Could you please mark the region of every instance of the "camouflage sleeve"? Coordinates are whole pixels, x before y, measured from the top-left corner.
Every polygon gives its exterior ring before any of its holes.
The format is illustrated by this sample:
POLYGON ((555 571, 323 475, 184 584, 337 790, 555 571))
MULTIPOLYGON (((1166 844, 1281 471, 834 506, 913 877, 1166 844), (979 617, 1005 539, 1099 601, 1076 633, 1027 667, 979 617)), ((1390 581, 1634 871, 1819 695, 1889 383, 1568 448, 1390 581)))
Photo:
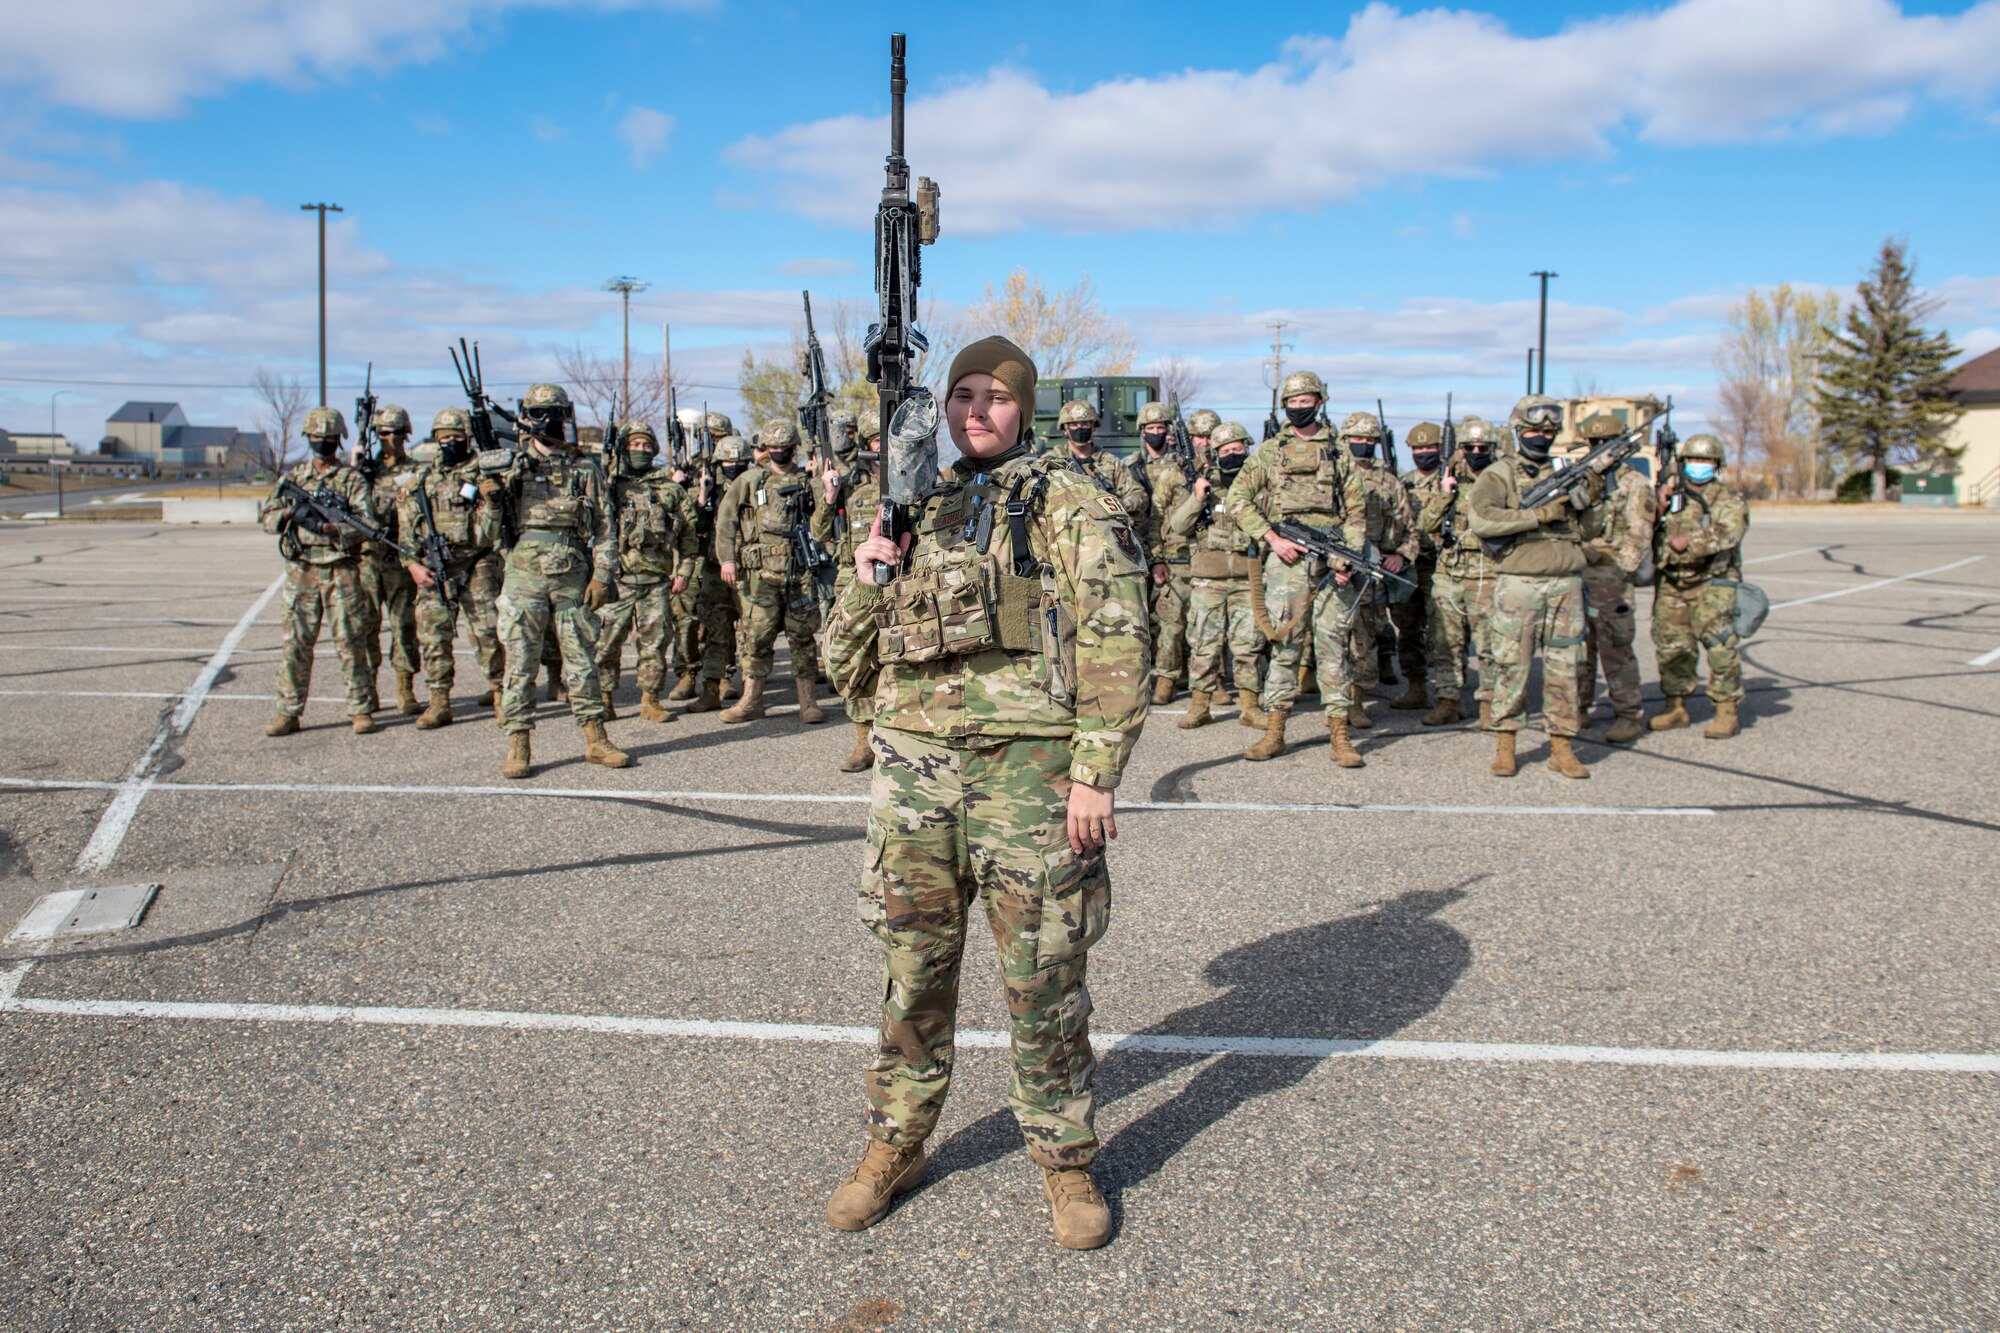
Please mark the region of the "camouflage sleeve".
POLYGON ((1272 524, 1257 505, 1257 499, 1263 489, 1276 451, 1259 447, 1239 471, 1227 494, 1225 505, 1227 512, 1240 530, 1254 540, 1262 540, 1272 524))
POLYGON ((1114 489, 1136 531, 1143 531, 1151 506, 1147 493, 1132 469, 1120 461, 1115 464, 1116 479, 1114 489))
POLYGON ((1747 505, 1740 495, 1730 491, 1711 504, 1708 522, 1693 532, 1689 539, 1688 556, 1707 557, 1735 550, 1742 543, 1747 532, 1749 517, 1747 505))
POLYGON ((261 503, 259 511, 259 520, 262 527, 269 533, 276 534, 280 525, 281 517, 289 506, 279 498, 279 486, 289 477, 289 473, 282 473, 274 484, 271 494, 261 503))
POLYGON ((837 503, 827 501, 823 479, 815 476, 812 480, 815 502, 809 525, 809 533, 823 545, 831 547, 835 539, 835 521, 838 511, 837 503))
POLYGON ((601 469, 593 466, 585 470, 585 493, 592 517, 591 542, 594 580, 606 584, 615 582, 620 572, 618 526, 609 486, 601 469))
MULTIPOLYGON (((334 487, 351 510, 372 526, 379 528, 383 526, 374 504, 370 486, 357 471, 350 468, 335 473, 334 487)), ((359 533, 344 524, 340 526, 336 541, 345 553, 352 554, 358 552, 366 543, 359 533)))
POLYGON ((1162 475, 1151 499, 1157 514, 1156 520, 1163 537, 1172 535, 1167 530, 1167 521, 1180 506, 1190 492, 1189 484, 1177 465, 1168 465, 1161 469, 1162 475))
POLYGON ((1419 531, 1427 536, 1441 534, 1445 514, 1449 511, 1454 495, 1440 486, 1425 492, 1422 505, 1417 514, 1417 526, 1419 531))
POLYGON ((1514 503, 1507 480, 1509 473, 1502 465, 1497 464, 1483 471, 1474 484, 1468 501, 1469 523, 1474 535, 1483 539, 1506 537, 1536 530, 1542 525, 1533 511, 1523 511, 1514 503))
POLYGON ((421 522, 421 515, 416 502, 417 490, 428 485, 432 475, 432 469, 427 465, 417 473, 410 486, 400 490, 395 498, 394 509, 399 533, 410 534, 412 540, 420 539, 427 535, 421 522))
POLYGON ((1399 481, 1394 481, 1384 489, 1387 493, 1393 550, 1412 563, 1418 559, 1421 547, 1416 511, 1408 488, 1399 481))
POLYGON ((1167 515, 1162 530, 1170 537, 1184 541, 1191 539, 1199 526, 1199 519, 1206 503, 1206 497, 1198 498, 1193 489, 1189 488, 1167 515))
POLYGON ((749 469, 728 485, 720 500, 715 523, 714 545, 717 561, 724 564, 736 563, 738 551, 738 520, 749 486, 758 475, 757 469, 749 469))
POLYGON ((670 484, 671 501, 677 521, 676 546, 677 560, 675 570, 677 576, 685 577, 691 585, 699 584, 705 573, 703 552, 698 530, 698 512, 694 499, 685 488, 677 484, 670 484))
POLYGON ((1636 577, 1650 547, 1657 516, 1657 505, 1652 486, 1628 473, 1631 479, 1622 485, 1621 492, 1612 502, 1624 505, 1626 522, 1623 542, 1612 553, 1614 562, 1627 579, 1636 577))
POLYGON ((872 696, 879 667, 876 616, 885 596, 882 587, 853 578, 841 580, 841 590, 832 607, 821 637, 822 664, 830 682, 843 699, 857 698, 856 690, 872 696))
POLYGON ((1071 738, 1071 779, 1099 787, 1116 788, 1147 716, 1152 653, 1143 551, 1129 518, 1089 483, 1061 481, 1052 473, 1041 528, 1057 583, 1057 594, 1073 619, 1075 640, 1075 729, 1071 738))

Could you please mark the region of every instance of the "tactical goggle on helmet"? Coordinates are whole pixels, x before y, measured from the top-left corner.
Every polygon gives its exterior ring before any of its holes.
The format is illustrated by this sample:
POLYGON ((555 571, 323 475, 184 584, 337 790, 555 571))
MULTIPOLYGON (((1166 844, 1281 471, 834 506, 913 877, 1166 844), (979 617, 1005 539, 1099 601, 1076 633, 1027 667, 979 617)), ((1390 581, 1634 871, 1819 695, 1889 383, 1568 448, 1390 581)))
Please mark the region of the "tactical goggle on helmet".
POLYGON ((1553 435, 1558 432, 1562 423, 1562 409, 1557 403, 1544 401, 1531 403, 1521 408, 1516 415, 1515 424, 1517 431, 1524 433, 1545 433, 1553 435))

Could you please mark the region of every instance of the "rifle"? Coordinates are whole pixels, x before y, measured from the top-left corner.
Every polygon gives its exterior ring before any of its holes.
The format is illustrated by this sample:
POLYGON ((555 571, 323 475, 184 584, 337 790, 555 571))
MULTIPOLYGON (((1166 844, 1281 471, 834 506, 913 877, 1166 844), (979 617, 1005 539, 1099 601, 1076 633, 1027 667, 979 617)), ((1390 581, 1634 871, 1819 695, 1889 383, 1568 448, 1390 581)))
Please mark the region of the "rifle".
POLYGON ((775 495, 785 503, 788 539, 794 568, 812 577, 816 599, 822 603, 831 602, 835 592, 836 572, 834 557, 810 532, 810 520, 814 506, 810 479, 780 488, 775 495))
POLYGON ((1172 405, 1174 416, 1171 435, 1173 451, 1179 463, 1185 481, 1191 486, 1195 478, 1197 471, 1192 442, 1181 408, 1176 398, 1172 405))
POLYGON ((1263 424, 1262 441, 1268 441, 1277 435, 1282 428, 1279 413, 1278 384, 1273 381, 1270 413, 1263 424))
POLYGON ((355 400, 357 440, 355 448, 355 468, 371 485, 379 474, 381 465, 380 441, 374 430, 373 423, 378 401, 372 390, 372 360, 367 367, 363 394, 355 400))
MULTIPOLYGON (((503 438, 518 444, 518 428, 504 433, 494 423, 495 415, 518 426, 513 416, 487 398, 483 386, 483 373, 477 343, 467 347, 466 340, 461 336, 458 347, 448 349, 471 408, 471 431, 474 443, 481 455, 504 449, 503 438)), ((499 506, 502 546, 510 551, 517 542, 511 505, 504 503, 499 506)))
POLYGON ((434 581, 434 586, 442 602, 447 609, 456 611, 456 601, 452 593, 448 575, 449 553, 447 545, 439 532, 432 503, 426 486, 420 478, 412 489, 419 514, 423 522, 425 534, 417 537, 420 561, 429 571, 434 581))
MULTIPOLYGON (((936 474, 936 408, 929 391, 912 383, 915 362, 928 348, 928 339, 913 326, 917 289, 921 281, 921 246, 935 242, 939 232, 939 190, 928 177, 919 177, 912 201, 909 168, 904 152, 905 34, 891 34, 890 91, 890 150, 885 161, 885 181, 875 221, 875 285, 880 301, 879 319, 864 336, 868 380, 879 387, 882 446, 877 465, 880 496, 879 528, 893 546, 908 532, 907 508, 924 498, 918 491, 936 474), (894 428, 906 408, 915 409, 905 417, 902 436, 894 428)), ((876 584, 889 582, 896 570, 879 561, 873 573, 876 584)))
POLYGON ((1400 470, 1396 450, 1396 440, 1394 430, 1388 425, 1381 398, 1377 397, 1377 416, 1384 433, 1384 449, 1385 461, 1391 476, 1399 475, 1400 470))
POLYGON ((677 389, 670 388, 668 408, 668 438, 669 460, 671 467, 676 470, 684 467, 687 457, 687 432, 678 415, 677 400, 677 389))
POLYGON ((296 534, 301 518, 316 516, 320 522, 347 527, 366 540, 379 543, 409 561, 422 561, 422 556, 397 542, 386 533, 357 514, 340 495, 325 486, 311 492, 287 476, 279 481, 278 498, 291 502, 291 509, 279 530, 280 553, 288 560, 299 560, 301 550, 296 534))
POLYGON ((822 347, 816 333, 811 311, 809 291, 802 291, 807 342, 803 368, 805 375, 804 392, 798 414, 801 431, 807 442, 809 456, 824 460, 834 458, 834 442, 831 437, 831 394, 827 382, 827 370, 822 347))
MULTIPOLYGON (((1439 466, 1439 480, 1441 486, 1449 474, 1449 469, 1456 450, 1456 435, 1453 420, 1453 394, 1448 390, 1446 408, 1442 427, 1439 466)), ((1440 549, 1455 547, 1457 543, 1455 523, 1456 496, 1445 508, 1440 525, 1440 549)))
POLYGON ((1669 396, 1666 409, 1660 416, 1661 426, 1655 437, 1656 466, 1663 475, 1655 479, 1656 487, 1671 487, 1671 499, 1666 502, 1668 512, 1678 513, 1686 502, 1686 482, 1676 465, 1678 437, 1672 428, 1669 420, 1673 405, 1669 396))
MULTIPOLYGON (((1362 550, 1356 550, 1336 540, 1331 533, 1291 518, 1284 518, 1272 525, 1272 532, 1307 549, 1314 555, 1330 562, 1337 559, 1347 562, 1354 573, 1364 581, 1367 591, 1371 592, 1392 584, 1394 589, 1385 601, 1401 601, 1418 591, 1415 580, 1386 568, 1370 543, 1362 550)), ((1356 597, 1354 605, 1358 607, 1361 599, 1356 597)), ((1331 568, 1327 577, 1332 578, 1331 568)))
MULTIPOLYGON (((1619 435, 1605 439, 1568 466, 1552 472, 1522 492, 1519 507, 1522 511, 1534 510, 1555 501, 1569 498, 1581 490, 1590 478, 1606 479, 1615 468, 1644 444, 1649 424, 1631 428, 1619 435)), ((1481 539, 1487 554, 1496 558, 1504 554, 1517 539, 1511 536, 1481 539)), ((1671 404, 1661 415, 1663 422, 1671 410, 1671 404)))

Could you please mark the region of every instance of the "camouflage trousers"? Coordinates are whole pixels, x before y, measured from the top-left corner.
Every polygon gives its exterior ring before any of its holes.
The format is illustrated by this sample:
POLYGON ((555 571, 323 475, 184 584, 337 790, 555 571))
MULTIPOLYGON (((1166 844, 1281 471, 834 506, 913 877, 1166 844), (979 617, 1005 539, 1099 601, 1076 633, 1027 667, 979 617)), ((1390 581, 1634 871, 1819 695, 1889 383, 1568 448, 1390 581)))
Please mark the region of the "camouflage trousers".
POLYGON ((1375 594, 1368 597, 1350 620, 1348 635, 1348 657, 1351 681, 1365 690, 1373 690, 1382 683, 1379 650, 1382 639, 1391 629, 1387 606, 1375 594))
POLYGON ((582 600, 592 571, 587 553, 557 544, 522 541, 507 555, 503 587, 497 603, 499 636, 505 655, 505 676, 499 711, 502 729, 510 733, 533 730, 534 679, 547 639, 554 639, 573 716, 579 725, 604 719, 604 711, 595 657, 600 625, 582 600))
POLYGON ((1737 607, 1735 588, 1708 582, 1679 587, 1663 579, 1656 587, 1652 616, 1652 633, 1664 694, 1684 697, 1695 693, 1701 651, 1706 649, 1709 672, 1708 696, 1713 702, 1738 701, 1744 697, 1735 621, 1737 607))
POLYGON ((657 692, 664 687, 667 670, 667 648, 671 621, 669 579, 662 578, 655 582, 637 583, 621 578, 618 584, 619 596, 600 612, 602 631, 597 654, 600 676, 607 684, 619 678, 624 640, 630 635, 635 641, 637 683, 642 692, 657 692))
POLYGON ((1615 564, 1588 565, 1581 576, 1586 607, 1587 639, 1578 686, 1578 701, 1582 716, 1588 717, 1594 704, 1596 680, 1600 664, 1616 717, 1638 719, 1642 714, 1640 672, 1635 649, 1636 619, 1633 602, 1634 587, 1615 564))
POLYGON ((1013 1072, 1009 1100, 1033 1160, 1046 1167, 1087 1165, 1097 1152, 1092 1087, 1095 1061, 1088 1035, 1087 951, 1103 935, 1109 916, 1109 879, 1102 853, 1075 857, 1066 836, 1070 749, 1067 738, 1026 738, 947 746, 927 736, 878 727, 859 915, 885 949, 886 974, 878 1052, 865 1073, 869 1133, 895 1146, 923 1141, 937 1124, 951 1077, 960 972, 972 903, 981 901, 997 947, 1008 1010, 1013 1072))
POLYGON ((1493 729, 1518 732, 1524 724, 1532 659, 1539 645, 1543 664, 1543 709, 1548 735, 1573 738, 1581 730, 1582 720, 1576 694, 1585 633, 1585 619, 1581 578, 1574 575, 1548 577, 1500 574, 1496 584, 1487 642, 1493 677, 1491 689, 1493 729))
POLYGON ((345 560, 327 565, 287 562, 283 602, 284 652, 277 676, 278 714, 295 717, 302 715, 308 695, 316 646, 322 623, 328 620, 346 682, 349 714, 373 712, 373 681, 362 633, 362 592, 356 560, 345 560))
POLYGON ((379 669, 382 658, 380 634, 385 622, 391 631, 390 659, 396 672, 414 674, 422 670, 415 611, 416 584, 405 568, 392 556, 384 557, 369 553, 360 560, 360 578, 364 596, 362 636, 368 650, 370 674, 379 669))
POLYGON ((1486 643, 1498 575, 1480 558, 1457 572, 1441 564, 1431 582, 1430 595, 1428 661, 1434 690, 1439 698, 1459 698, 1465 683, 1464 663, 1468 648, 1478 663, 1479 676, 1475 698, 1485 701, 1491 698, 1492 676, 1486 643))
POLYGON ((792 672, 796 680, 816 680, 818 676, 816 639, 820 621, 813 581, 807 577, 746 571, 740 577, 739 653, 746 679, 764 679, 772 673, 776 638, 783 630, 792 656, 792 672))
POLYGON ((1323 580, 1321 563, 1308 557, 1289 567, 1273 554, 1264 560, 1264 593, 1267 615, 1275 629, 1309 609, 1305 624, 1294 630, 1285 642, 1272 642, 1260 704, 1265 711, 1291 711, 1299 691, 1298 670, 1310 639, 1322 702, 1329 716, 1346 711, 1352 673, 1347 651, 1353 622, 1366 607, 1356 608, 1354 585, 1338 585, 1329 578, 1323 580))
POLYGON ((1190 581, 1187 564, 1168 564, 1169 578, 1164 584, 1153 583, 1148 575, 1149 618, 1151 635, 1155 650, 1155 676, 1180 681, 1187 672, 1186 632, 1190 581))
POLYGON ((472 557, 457 557, 447 566, 457 607, 447 607, 436 589, 417 589, 415 615, 421 658, 432 696, 449 695, 455 681, 455 637, 462 616, 487 681, 498 689, 504 673, 504 662, 497 634, 497 601, 501 587, 501 557, 497 551, 485 550, 472 557))
POLYGON ((698 668, 707 679, 723 681, 737 662, 736 630, 738 615, 736 592, 723 582, 712 563, 698 585, 691 585, 674 603, 678 665, 681 670, 698 668))
POLYGON ((1259 658, 1267 648, 1267 641, 1256 625, 1246 579, 1193 579, 1188 600, 1188 668, 1190 689, 1212 692, 1221 689, 1224 648, 1229 656, 1237 689, 1257 691, 1260 685, 1259 658))
MULTIPOLYGON (((871 676, 863 688, 852 697, 843 697, 843 706, 849 720, 857 724, 872 723, 875 716, 875 706, 873 693, 875 678, 871 676)), ((855 577, 854 567, 850 557, 842 566, 837 576, 835 601, 839 600, 855 577)))
POLYGON ((1396 647, 1399 669, 1406 682, 1421 683, 1428 678, 1429 623, 1431 619, 1431 588, 1438 566, 1434 555, 1420 558, 1408 572, 1417 584, 1417 590, 1402 602, 1389 606, 1388 613, 1396 633, 1396 647))

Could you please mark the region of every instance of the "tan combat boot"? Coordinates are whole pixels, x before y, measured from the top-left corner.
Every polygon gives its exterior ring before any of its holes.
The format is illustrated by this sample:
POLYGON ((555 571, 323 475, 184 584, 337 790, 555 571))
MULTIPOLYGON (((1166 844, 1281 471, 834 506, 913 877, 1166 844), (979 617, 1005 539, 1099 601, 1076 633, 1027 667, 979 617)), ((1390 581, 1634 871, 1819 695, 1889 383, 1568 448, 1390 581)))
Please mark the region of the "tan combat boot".
POLYGON ((1496 732, 1496 747, 1495 756, 1489 769, 1493 776, 1505 778, 1515 776, 1517 772, 1516 749, 1517 732, 1504 730, 1496 732))
POLYGON ((1491 703, 1489 699, 1479 699, 1477 727, 1481 730, 1492 730, 1492 724, 1491 703))
POLYGON ((600 696, 606 720, 617 720, 618 716, 615 707, 615 686, 605 686, 601 691, 600 696))
POLYGON ((657 691, 642 691, 639 713, 642 719, 657 724, 673 721, 673 714, 663 706, 657 691))
POLYGON ((351 714, 351 728, 354 734, 363 735, 372 734, 378 731, 378 726, 370 713, 351 714))
POLYGON ((530 732, 522 731, 509 734, 507 756, 503 765, 503 777, 510 779, 524 779, 531 775, 532 767, 530 732))
POLYGON ((1260 731, 1268 725, 1268 715, 1261 709, 1258 693, 1252 690, 1238 690, 1239 725, 1260 731))
POLYGON ((453 721, 450 698, 448 693, 434 688, 429 691, 428 705, 414 725, 418 729, 429 730, 448 725, 453 721))
POLYGON ((742 696, 736 703, 722 712, 719 720, 726 724, 743 723, 763 718, 766 714, 763 702, 764 678, 746 678, 742 696))
POLYGON ((1431 706, 1425 683, 1421 680, 1411 680, 1407 684, 1403 693, 1389 703, 1393 710, 1407 711, 1423 710, 1431 706))
POLYGON ((1703 730, 1703 736, 1708 739, 1726 739, 1736 736, 1740 730, 1737 701, 1715 701, 1715 716, 1710 725, 1703 730))
POLYGON ((1330 759, 1338 766, 1345 768, 1365 768, 1365 762, 1359 753, 1352 746, 1347 722, 1339 716, 1328 716, 1327 723, 1330 739, 1330 759))
POLYGON ((396 671, 398 706, 399 710, 403 715, 414 716, 423 711, 423 707, 418 703, 414 690, 414 676, 412 672, 396 671))
POLYGON ((1151 703, 1155 706, 1165 705, 1173 699, 1175 692, 1175 685, 1172 678, 1165 676, 1157 676, 1152 690, 1151 703))
POLYGON ((1264 761, 1280 756, 1286 752, 1284 732, 1289 713, 1280 709, 1268 713, 1264 736, 1243 751, 1243 758, 1252 761, 1264 761))
POLYGON ((1309 695, 1315 695, 1319 693, 1316 677, 1307 666, 1301 665, 1297 672, 1297 693, 1302 696, 1309 695))
POLYGON ((1605 734, 1605 738, 1608 743, 1623 745, 1633 743, 1645 733, 1645 726, 1639 717, 1621 717, 1616 718, 1605 734))
POLYGON ((1440 697, 1438 701, 1421 720, 1423 726, 1440 726, 1454 724, 1462 720, 1463 714, 1459 699, 1455 697, 1440 697))
POLYGON ((725 674, 720 687, 720 698, 726 702, 738 698, 742 692, 742 688, 732 674, 725 674))
POLYGON ((847 773, 863 772, 872 767, 874 760, 871 743, 872 723, 858 721, 853 724, 856 734, 854 746, 838 765, 839 771, 847 773))
POLYGON ((685 701, 694 698, 698 689, 697 671, 689 670, 681 670, 673 687, 666 697, 673 701, 685 701))
POLYGON ((1571 737, 1551 736, 1548 766, 1550 770, 1566 778, 1577 779, 1587 779, 1590 775, 1589 771, 1575 755, 1571 737))
POLYGON ((366 698, 370 713, 380 709, 379 671, 380 672, 379 662, 368 671, 367 693, 366 698))
POLYGON ((1649 726, 1652 731, 1663 731, 1688 727, 1691 721, 1685 707, 1685 695, 1667 695, 1666 700, 1666 708, 1650 720, 1649 726))
POLYGON ((1365 711, 1366 693, 1361 686, 1355 684, 1349 686, 1349 704, 1346 716, 1347 725, 1352 729, 1367 729, 1373 726, 1365 711))
POLYGON ((827 1207, 827 1220, 832 1227, 845 1231, 861 1231, 877 1223, 888 1213, 895 1197, 916 1190, 925 1181, 926 1161, 922 1143, 898 1148, 870 1137, 862 1159, 853 1173, 833 1192, 827 1207))
POLYGON ((701 713, 720 710, 722 706, 719 693, 720 685, 713 678, 704 680, 699 696, 690 705, 687 711, 691 713, 701 713))
POLYGON ((608 738, 603 721, 592 721, 584 724, 584 735, 586 740, 585 761, 610 768, 623 768, 633 766, 632 757, 616 747, 608 738))
POLYGON ((1208 724, 1213 720, 1210 709, 1211 692, 1203 690, 1192 690, 1190 708, 1177 724, 1179 729, 1195 729, 1208 724))
POLYGON ((799 720, 805 725, 816 725, 824 722, 824 713, 817 703, 815 696, 816 680, 800 678, 795 680, 795 694, 797 699, 799 720))
POLYGON ((280 714, 272 719, 263 730, 266 737, 280 737, 297 733, 301 729, 298 717, 280 714))
POLYGON ((1111 1239, 1111 1218, 1109 1208, 1095 1185, 1087 1168, 1048 1168, 1044 1167, 1044 1191, 1051 1208, 1053 1232, 1059 1245, 1074 1250, 1087 1250, 1101 1247, 1111 1239))

